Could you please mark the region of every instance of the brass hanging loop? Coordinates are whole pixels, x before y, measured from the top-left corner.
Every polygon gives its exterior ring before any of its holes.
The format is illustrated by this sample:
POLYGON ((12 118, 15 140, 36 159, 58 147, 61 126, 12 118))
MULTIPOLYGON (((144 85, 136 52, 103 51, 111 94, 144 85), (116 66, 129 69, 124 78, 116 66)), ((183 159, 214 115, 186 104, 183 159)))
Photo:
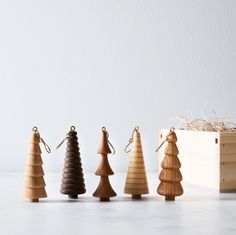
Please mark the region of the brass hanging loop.
POLYGON ((159 150, 167 140, 169 136, 173 133, 174 133, 175 129, 176 128, 172 127, 169 132, 166 136, 165 139, 164 139, 156 150, 157 153, 159 150))
POLYGON ((47 143, 45 142, 43 138, 41 138, 40 134, 37 127, 35 125, 32 129, 33 132, 37 135, 38 135, 38 136, 40 140, 43 144, 45 149, 48 153, 51 153, 51 150, 47 143))
POLYGON ((108 143, 112 149, 113 150, 112 154, 114 155, 115 153, 115 149, 109 140, 108 141, 107 139, 108 143))
POLYGON ((133 135, 135 131, 139 131, 139 127, 137 126, 136 126, 133 131, 132 134, 132 136, 129 140, 129 141, 124 150, 126 152, 124 153, 128 153, 132 150, 127 148, 131 145, 131 144, 133 140, 133 135))
POLYGON ((113 150, 112 154, 115 154, 115 149, 111 143, 108 138, 109 138, 109 134, 104 126, 103 128, 102 126, 102 131, 106 134, 106 138, 108 143, 112 149, 113 150))
POLYGON ((51 153, 51 150, 47 143, 43 140, 44 139, 40 137, 40 139, 44 146, 46 151, 49 153, 51 153))
POLYGON ((69 133, 75 131, 75 126, 71 126, 70 130, 66 135, 64 139, 60 142, 56 148, 57 149, 59 149, 68 138, 69 137, 69 133))
POLYGON ((38 129, 35 125, 32 129, 32 131, 38 135, 39 135, 38 129))
POLYGON ((57 149, 59 149, 68 138, 68 133, 65 138, 60 142, 56 148, 57 149))
POLYGON ((127 150, 128 146, 129 147, 133 140, 133 138, 130 138, 129 141, 124 150, 126 152, 124 153, 128 153, 132 150, 131 149, 127 150))

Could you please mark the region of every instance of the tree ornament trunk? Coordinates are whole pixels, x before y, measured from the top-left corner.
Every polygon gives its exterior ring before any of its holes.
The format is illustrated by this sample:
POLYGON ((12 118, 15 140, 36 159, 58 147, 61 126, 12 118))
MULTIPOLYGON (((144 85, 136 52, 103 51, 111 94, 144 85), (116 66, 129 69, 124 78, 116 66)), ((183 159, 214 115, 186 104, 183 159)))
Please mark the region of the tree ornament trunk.
POLYGON ((141 194, 132 194, 132 198, 135 199, 141 199, 142 198, 141 194))
POLYGON ((165 196, 165 200, 168 201, 174 201, 175 200, 175 196, 165 196))

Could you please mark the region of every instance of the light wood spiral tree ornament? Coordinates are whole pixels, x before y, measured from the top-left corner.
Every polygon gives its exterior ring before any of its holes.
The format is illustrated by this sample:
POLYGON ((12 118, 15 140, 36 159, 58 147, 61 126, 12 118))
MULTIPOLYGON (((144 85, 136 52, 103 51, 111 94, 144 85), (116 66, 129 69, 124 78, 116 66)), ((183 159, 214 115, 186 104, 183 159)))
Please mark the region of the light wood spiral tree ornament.
POLYGON ((148 194, 149 192, 148 183, 146 175, 145 165, 144 160, 142 146, 140 133, 138 127, 136 127, 133 132, 128 144, 125 149, 125 152, 128 153, 130 152, 130 157, 126 179, 124 193, 129 194, 131 194, 133 199, 140 199, 142 194, 148 194), (132 145, 131 149, 127 150, 130 145, 132 145))
POLYGON ((40 198, 46 198, 47 194, 45 188, 46 185, 44 179, 43 162, 41 156, 41 149, 39 144, 42 142, 47 152, 49 153, 51 152, 50 148, 41 137, 37 127, 33 127, 32 131, 33 130, 30 142, 30 146, 24 174, 25 175, 24 184, 22 195, 27 198, 31 202, 38 202, 40 198))

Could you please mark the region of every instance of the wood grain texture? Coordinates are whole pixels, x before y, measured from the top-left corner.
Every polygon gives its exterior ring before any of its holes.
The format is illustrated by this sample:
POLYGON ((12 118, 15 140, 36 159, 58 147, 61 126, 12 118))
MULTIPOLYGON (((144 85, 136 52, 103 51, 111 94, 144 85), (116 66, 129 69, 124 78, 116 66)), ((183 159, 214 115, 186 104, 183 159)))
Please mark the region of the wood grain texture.
MULTIPOLYGON (((235 191, 236 187, 234 183, 236 180, 236 169, 234 169, 236 161, 236 132, 215 132, 199 131, 175 130, 178 137, 178 147, 181 154, 182 164, 181 171, 185 177, 184 178, 184 182, 188 184, 196 185, 216 190, 219 192, 227 191, 231 192, 235 191), (201 174, 199 174, 199 169, 201 169, 201 174)), ((164 129, 160 131, 161 136, 160 141, 164 139, 169 130, 164 129)), ((164 156, 164 153, 162 149, 158 152, 161 160, 164 156)))
POLYGON ((234 132, 229 133, 223 132, 225 133, 220 133, 220 144, 224 144, 231 143, 236 144, 236 133, 234 132))
POLYGON ((41 156, 37 154, 38 155, 30 154, 30 156, 28 156, 26 164, 27 165, 42 166, 43 164, 41 156))
POLYGON ((234 153, 230 153, 226 154, 221 154, 220 157, 220 161, 221 163, 236 162, 236 154, 234 153))
POLYGON ((45 188, 46 184, 43 177, 28 176, 30 177, 25 177, 25 179, 24 184, 31 188, 41 188, 43 185, 45 188))
POLYGON ((167 139, 168 144, 165 150, 165 156, 163 160, 161 165, 163 168, 160 173, 159 178, 161 182, 160 183, 157 189, 157 192, 161 195, 165 196, 165 200, 175 200, 175 197, 183 194, 183 190, 182 186, 180 182, 182 181, 182 175, 179 169, 181 166, 181 164, 177 156, 179 152, 176 144, 177 140, 177 137, 174 131, 167 139))
POLYGON ((107 139, 107 133, 106 131, 102 131, 102 135, 101 140, 99 147, 97 151, 98 154, 109 154, 111 153, 111 149, 110 149, 107 139))
POLYGON ((43 165, 38 165, 38 164, 36 165, 28 165, 26 166, 24 174, 27 176, 33 176, 37 177, 35 176, 41 177, 39 176, 44 176, 44 172, 42 166, 43 165))
POLYGON ((235 154, 236 156, 236 144, 234 143, 226 143, 224 144, 220 144, 220 154, 235 154))
POLYGON ((108 134, 105 128, 102 128, 102 137, 100 145, 97 151, 98 154, 101 154, 100 162, 95 174, 96 175, 100 176, 100 179, 99 184, 97 188, 93 194, 94 197, 96 197, 100 198, 100 201, 110 201, 110 197, 114 197, 118 194, 114 191, 110 183, 109 179, 109 175, 113 175, 114 173, 110 166, 108 159, 108 154, 111 153, 108 142, 108 134))
POLYGON ((115 197, 117 195, 115 191, 113 189, 110 183, 109 178, 108 176, 102 176, 101 175, 99 184, 97 188, 93 194, 94 197, 98 197, 102 200, 100 201, 108 201, 110 197, 115 197))
MULTIPOLYGON (((178 142, 177 143, 180 154, 181 160, 181 172, 183 176, 183 183, 200 186, 206 188, 214 189, 219 190, 219 181, 220 166, 219 162, 220 160, 219 156, 220 138, 220 133, 216 132, 192 131, 184 130, 174 130, 178 138, 178 142), (218 139, 218 143, 216 143, 216 139, 218 139), (200 174, 198 173, 200 169, 200 174)), ((165 149, 164 147, 159 150, 159 173, 162 169, 161 163, 165 156, 165 149)), ((161 143, 170 130, 164 129, 160 130, 160 134, 163 137, 159 139, 161 143)), ((167 144, 163 145, 166 146, 167 144)))
POLYGON ((43 198, 47 197, 47 194, 45 188, 46 185, 43 176, 44 176, 44 172, 42 167, 43 163, 41 156, 41 150, 39 145, 40 141, 40 139, 39 135, 34 132, 33 132, 30 143, 28 158, 26 162, 25 172, 24 175, 25 175, 23 191, 22 190, 22 195, 27 198, 31 202, 38 202, 39 198, 43 198))
POLYGON ((84 194, 86 191, 85 187, 85 183, 83 174, 83 170, 80 156, 78 139, 76 130, 73 130, 69 132, 68 137, 67 146, 66 150, 64 166, 62 178, 61 188, 60 193, 68 195, 69 198, 75 199, 77 198, 79 194, 84 194))
POLYGON ((132 148, 130 153, 130 157, 126 179, 124 191, 124 193, 133 195, 132 196, 132 198, 136 199, 141 198, 142 193, 143 194, 148 194, 149 192, 148 183, 146 175, 146 172, 144 160, 142 148, 141 137, 139 131, 135 129, 133 133, 132 140, 132 148))
POLYGON ((101 159, 98 167, 95 173, 95 175, 105 176, 112 175, 114 174, 113 170, 112 170, 108 161, 108 158, 106 154, 101 154, 101 159))

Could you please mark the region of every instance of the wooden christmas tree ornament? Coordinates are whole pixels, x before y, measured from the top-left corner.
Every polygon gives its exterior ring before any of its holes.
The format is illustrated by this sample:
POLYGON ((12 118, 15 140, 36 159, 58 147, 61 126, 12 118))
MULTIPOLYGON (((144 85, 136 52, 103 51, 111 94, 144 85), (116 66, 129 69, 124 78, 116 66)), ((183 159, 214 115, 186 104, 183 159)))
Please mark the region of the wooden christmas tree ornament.
POLYGON ((148 194, 149 192, 148 184, 146 174, 145 166, 142 148, 141 138, 140 134, 139 129, 137 126, 132 133, 132 137, 129 141, 128 145, 126 146, 125 151, 126 153, 130 152, 130 158, 128 167, 128 171, 126 179, 124 193, 133 195, 132 196, 132 198, 136 199, 140 199, 142 194, 148 194), (127 150, 127 149, 132 143, 132 147, 131 150, 127 150))
POLYGON ((116 195, 115 191, 112 188, 109 181, 109 175, 113 175, 114 173, 111 168, 108 161, 108 154, 112 153, 110 149, 109 145, 111 146, 113 150, 113 154, 115 153, 115 149, 114 148, 111 144, 108 139, 109 136, 107 131, 105 127, 103 127, 102 130, 102 138, 101 143, 97 151, 98 154, 101 154, 101 158, 100 163, 95 173, 95 175, 101 176, 100 177, 100 181, 98 186, 96 190, 93 194, 94 197, 99 197, 101 202, 102 201, 109 201, 111 197, 115 197, 116 195))
POLYGON ((157 192, 161 195, 165 196, 165 200, 169 200, 171 201, 175 200, 175 197, 183 194, 183 189, 181 183, 180 183, 182 179, 182 175, 179 169, 181 166, 181 164, 178 158, 178 156, 179 152, 176 144, 177 140, 177 137, 174 131, 174 128, 171 128, 170 132, 166 137, 166 138, 162 143, 157 150, 163 145, 166 140, 168 142, 167 146, 165 150, 165 156, 161 164, 162 169, 159 176, 160 181, 161 181, 157 189, 157 192))
POLYGON ((41 150, 39 144, 41 142, 43 143, 46 150, 49 154, 51 152, 50 148, 40 136, 37 127, 34 127, 30 143, 30 147, 24 175, 25 175, 24 186, 22 194, 24 197, 28 198, 30 202, 38 202, 40 197, 41 198, 46 198, 47 196, 45 188, 46 185, 44 179, 44 172, 42 167, 43 163, 41 156, 41 150))
POLYGON ((79 194, 83 194, 86 192, 84 179, 82 165, 80 155, 77 133, 74 126, 72 126, 69 132, 66 136, 64 140, 59 144, 57 148, 58 148, 62 145, 65 140, 67 140, 67 145, 65 159, 63 174, 62 176, 61 193, 64 194, 68 195, 69 198, 73 199, 77 199, 79 194))

